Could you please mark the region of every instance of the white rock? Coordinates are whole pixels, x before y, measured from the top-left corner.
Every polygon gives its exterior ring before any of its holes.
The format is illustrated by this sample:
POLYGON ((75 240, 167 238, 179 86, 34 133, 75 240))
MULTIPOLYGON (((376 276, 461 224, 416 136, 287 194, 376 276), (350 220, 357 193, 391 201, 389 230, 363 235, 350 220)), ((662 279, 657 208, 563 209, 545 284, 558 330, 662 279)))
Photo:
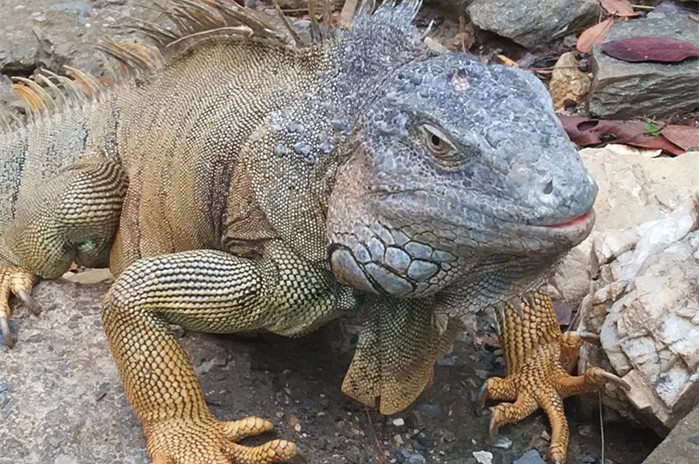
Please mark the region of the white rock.
POLYGON ((579 282, 557 282, 563 296, 572 301, 583 299, 581 330, 600 334, 601 348, 586 344, 581 351, 581 372, 589 365, 599 365, 620 374, 632 387, 628 395, 613 387, 608 387, 605 403, 620 412, 623 417, 653 426, 658 432, 665 433, 690 409, 699 393, 699 233, 699 151, 672 158, 663 157, 652 159, 607 149, 582 150, 583 159, 598 183, 600 190, 595 206, 597 221, 592 233, 577 253, 572 253, 563 265, 564 272, 579 282))
POLYGON ((472 453, 477 462, 481 464, 492 464, 492 461, 493 457, 492 453, 485 451, 475 451, 472 453))

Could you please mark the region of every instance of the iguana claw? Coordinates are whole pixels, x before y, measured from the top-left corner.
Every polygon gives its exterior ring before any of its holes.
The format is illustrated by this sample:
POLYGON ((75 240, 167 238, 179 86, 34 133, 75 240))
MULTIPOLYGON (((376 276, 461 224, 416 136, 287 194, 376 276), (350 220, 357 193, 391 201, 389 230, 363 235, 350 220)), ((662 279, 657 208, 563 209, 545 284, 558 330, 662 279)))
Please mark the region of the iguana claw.
POLYGON ((285 440, 273 440, 258 446, 250 447, 240 445, 236 442, 251 436, 255 436, 270 431, 273 427, 270 422, 258 417, 249 417, 238 421, 220 422, 212 418, 196 419, 176 419, 145 426, 148 450, 154 464, 266 464, 287 461, 297 456, 296 444, 285 440))
POLYGON ((0 331, 2 333, 4 344, 10 348, 14 348, 14 341, 12 338, 7 318, 0 315, 0 331))
POLYGON ((568 373, 577 363, 578 352, 584 338, 574 332, 561 333, 558 325, 550 298, 543 293, 535 293, 534 305, 524 298, 523 317, 518 315, 516 308, 507 306, 502 313, 496 313, 501 331, 501 343, 505 352, 508 375, 504 378, 490 377, 480 389, 476 406, 477 411, 483 410, 488 398, 505 401, 491 408, 492 413, 489 425, 490 440, 495 440, 500 426, 521 421, 541 407, 546 412, 552 429, 549 457, 550 462, 561 464, 565 463, 568 443, 568 426, 563 407, 563 399, 570 396, 594 391, 609 383, 626 391, 630 387, 624 380, 615 375, 596 367, 588 369, 583 375, 573 376, 568 373))
POLYGON ((13 267, 7 267, 5 268, 0 268, 0 331, 2 334, 4 344, 10 348, 13 348, 15 344, 11 334, 8 321, 11 314, 9 301, 12 294, 21 299, 34 315, 40 312, 39 306, 31 296, 30 293, 34 284, 36 279, 34 275, 22 269, 13 267))

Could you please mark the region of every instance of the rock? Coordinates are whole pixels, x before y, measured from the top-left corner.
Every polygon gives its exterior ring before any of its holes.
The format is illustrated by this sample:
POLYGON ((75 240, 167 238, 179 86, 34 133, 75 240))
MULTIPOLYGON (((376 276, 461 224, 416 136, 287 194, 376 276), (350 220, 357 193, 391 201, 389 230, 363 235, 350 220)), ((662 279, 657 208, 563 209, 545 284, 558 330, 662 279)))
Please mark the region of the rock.
POLYGON ((519 458, 514 461, 513 464, 546 464, 544 460, 541 457, 538 451, 533 448, 525 453, 519 458))
POLYGON ((512 440, 505 436, 499 436, 495 441, 493 444, 494 447, 502 449, 507 449, 511 448, 513 443, 512 440))
POLYGON ((578 62, 573 53, 569 52, 562 54, 554 66, 549 85, 549 89, 553 102, 555 110, 559 112, 572 103, 577 104, 581 103, 585 98, 590 90, 591 82, 591 77, 578 69, 578 62))
MULTIPOLYGON (((594 77, 589 99, 589 112, 595 116, 608 119, 627 119, 637 117, 662 117, 695 110, 699 107, 699 60, 691 59, 678 63, 669 64, 648 62, 630 63, 610 57, 601 51, 600 45, 596 45, 593 49, 590 61, 594 77)), ((663 17, 635 19, 615 23, 605 38, 605 42, 635 37, 648 36, 670 37, 690 42, 699 46, 699 26, 684 13, 663 17)))
POLYGON ((696 464, 699 460, 699 406, 695 406, 693 410, 687 416, 681 419, 673 430, 666 438, 643 462, 643 464, 696 464))
POLYGON ((419 454, 412 454, 406 461, 406 463, 411 464, 426 464, 426 461, 427 462, 425 457, 419 454))
POLYGON ((601 348, 585 343, 580 356, 580 370, 584 371, 587 365, 598 365, 620 374, 633 387, 628 395, 610 385, 604 399, 605 404, 620 413, 626 420, 651 426, 660 434, 665 434, 691 407, 699 388, 699 243, 695 202, 699 191, 696 168, 699 164, 699 151, 673 158, 646 159, 640 156, 620 155, 609 149, 581 151, 583 159, 601 188, 596 202, 597 222, 590 237, 583 244, 581 253, 570 255, 563 266, 570 278, 570 268, 580 281, 571 285, 557 278, 564 298, 576 301, 586 294, 581 309, 581 330, 601 334, 601 348), (583 290, 591 282, 589 275, 594 277, 591 288, 583 290))
MULTIPOLYGON (((699 215, 695 204, 689 203, 664 219, 642 224, 632 231, 638 238, 631 250, 624 252, 616 251, 595 241, 593 248, 593 260, 608 263, 600 266, 600 277, 593 287, 591 295, 583 301, 581 329, 600 334, 601 345, 611 367, 631 385, 631 391, 624 395, 615 395, 620 401, 615 403, 610 396, 607 403, 627 416, 651 426, 660 434, 666 433, 693 405, 699 389, 699 257, 699 233, 697 226, 699 215), (613 258, 604 261, 605 253, 609 253, 613 258), (626 398, 633 407, 626 406, 626 398)), ((594 347, 588 346, 581 353, 582 366, 591 358, 598 362, 594 347)))
POLYGON ((493 454, 489 452, 485 451, 473 451, 473 456, 479 464, 492 464, 493 454))
POLYGON ((584 322, 583 329, 594 332, 599 330, 602 347, 615 371, 633 387, 627 394, 628 399, 641 414, 640 418, 660 432, 670 428, 692 408, 699 390, 699 233, 697 229, 699 213, 691 203, 684 208, 679 208, 672 216, 659 221, 643 224, 636 229, 640 237, 633 250, 618 255, 615 260, 601 267, 600 280, 595 284, 596 291, 588 301, 590 305, 602 305, 608 313, 601 328, 584 322))
POLYGON ((506 37, 528 48, 540 46, 565 33, 582 25, 589 24, 595 21, 599 13, 599 7, 596 0, 523 0, 518 3, 516 8, 512 8, 512 2, 508 0, 475 0, 466 9, 473 23, 482 29, 489 30, 501 36, 506 37))
POLYGON ((399 417, 392 420, 393 425, 397 427, 401 427, 405 425, 405 423, 404 419, 399 417))
POLYGON ((100 39, 108 38, 120 43, 133 42, 137 34, 125 28, 112 28, 118 20, 127 15, 147 19, 154 17, 153 12, 148 13, 148 9, 124 4, 124 2, 77 2, 50 0, 42 2, 4 2, 2 8, 3 13, 8 9, 10 20, 0 19, 0 73, 12 76, 18 75, 25 76, 42 67, 59 73, 63 64, 69 64, 92 74, 100 74, 104 67, 105 57, 96 51, 96 45, 100 39))
POLYGON ((586 166, 598 184, 599 192, 595 203, 596 223, 590 236, 566 256, 555 279, 563 299, 578 304, 589 292, 590 281, 598 272, 598 264, 591 261, 593 240, 610 250, 600 253, 604 262, 612 258, 614 252, 619 253, 630 250, 638 239, 632 229, 637 225, 665 217, 681 205, 691 201, 698 190, 696 167, 699 163, 699 152, 690 152, 674 158, 663 157, 651 159, 614 152, 613 146, 599 149, 585 149, 580 152, 586 166))

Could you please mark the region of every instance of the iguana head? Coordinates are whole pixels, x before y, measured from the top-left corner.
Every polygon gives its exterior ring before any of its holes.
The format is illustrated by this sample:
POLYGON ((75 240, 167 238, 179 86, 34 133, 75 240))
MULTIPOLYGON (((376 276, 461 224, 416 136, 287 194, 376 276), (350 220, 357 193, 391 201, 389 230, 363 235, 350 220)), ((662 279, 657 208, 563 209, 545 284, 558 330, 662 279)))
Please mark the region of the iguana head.
POLYGON ((594 220, 592 206, 598 189, 554 113, 547 90, 532 74, 510 67, 486 65, 464 54, 444 54, 404 65, 379 88, 354 125, 348 157, 340 167, 330 201, 328 217, 332 269, 339 279, 357 288, 400 296, 432 294, 483 262, 493 266, 532 259, 550 264, 589 234, 594 220))

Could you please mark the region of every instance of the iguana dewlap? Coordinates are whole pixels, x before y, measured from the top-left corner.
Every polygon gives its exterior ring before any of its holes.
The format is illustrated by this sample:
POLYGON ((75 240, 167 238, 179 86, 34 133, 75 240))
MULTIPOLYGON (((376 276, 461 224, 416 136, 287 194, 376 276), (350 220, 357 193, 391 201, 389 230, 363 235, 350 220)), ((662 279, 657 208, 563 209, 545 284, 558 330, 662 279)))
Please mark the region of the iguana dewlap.
POLYGON ((495 409, 491 430, 543 405, 555 426, 550 458, 564 462, 567 433, 559 396, 598 387, 609 377, 571 378, 556 368, 555 385, 548 374, 553 363, 567 369, 578 348, 557 328, 547 296, 536 292, 559 257, 587 236, 592 226, 596 187, 555 116, 547 92, 536 78, 518 69, 486 65, 466 54, 439 54, 427 48, 413 21, 421 2, 385 3, 374 12, 366 1, 349 30, 320 29, 313 21, 311 44, 301 46, 294 31, 273 28, 249 10, 217 0, 171 0, 168 11, 178 31, 140 25, 160 44, 157 52, 138 45, 106 45, 125 70, 114 88, 72 69, 73 81, 47 74, 16 88, 29 104, 32 120, 0 135, 0 327, 7 345, 13 344, 7 323, 11 293, 28 303, 35 277, 56 278, 74 262, 88 266, 109 266, 117 278, 103 301, 103 325, 126 393, 144 427, 149 455, 155 464, 258 463, 283 461, 296 454, 295 444, 280 439, 252 448, 236 442, 271 429, 270 422, 253 417, 234 422, 218 422, 209 411, 189 360, 166 325, 172 322, 193 330, 220 333, 260 329, 286 335, 301 335, 346 312, 362 312, 365 323, 342 390, 388 415, 407 407, 431 380, 435 360, 448 350, 462 326, 460 316, 498 307, 512 380, 490 380, 482 395, 518 401, 495 409), (547 384, 547 393, 532 403, 530 386, 547 384), (538 350, 549 352, 535 368, 524 368, 538 350))

